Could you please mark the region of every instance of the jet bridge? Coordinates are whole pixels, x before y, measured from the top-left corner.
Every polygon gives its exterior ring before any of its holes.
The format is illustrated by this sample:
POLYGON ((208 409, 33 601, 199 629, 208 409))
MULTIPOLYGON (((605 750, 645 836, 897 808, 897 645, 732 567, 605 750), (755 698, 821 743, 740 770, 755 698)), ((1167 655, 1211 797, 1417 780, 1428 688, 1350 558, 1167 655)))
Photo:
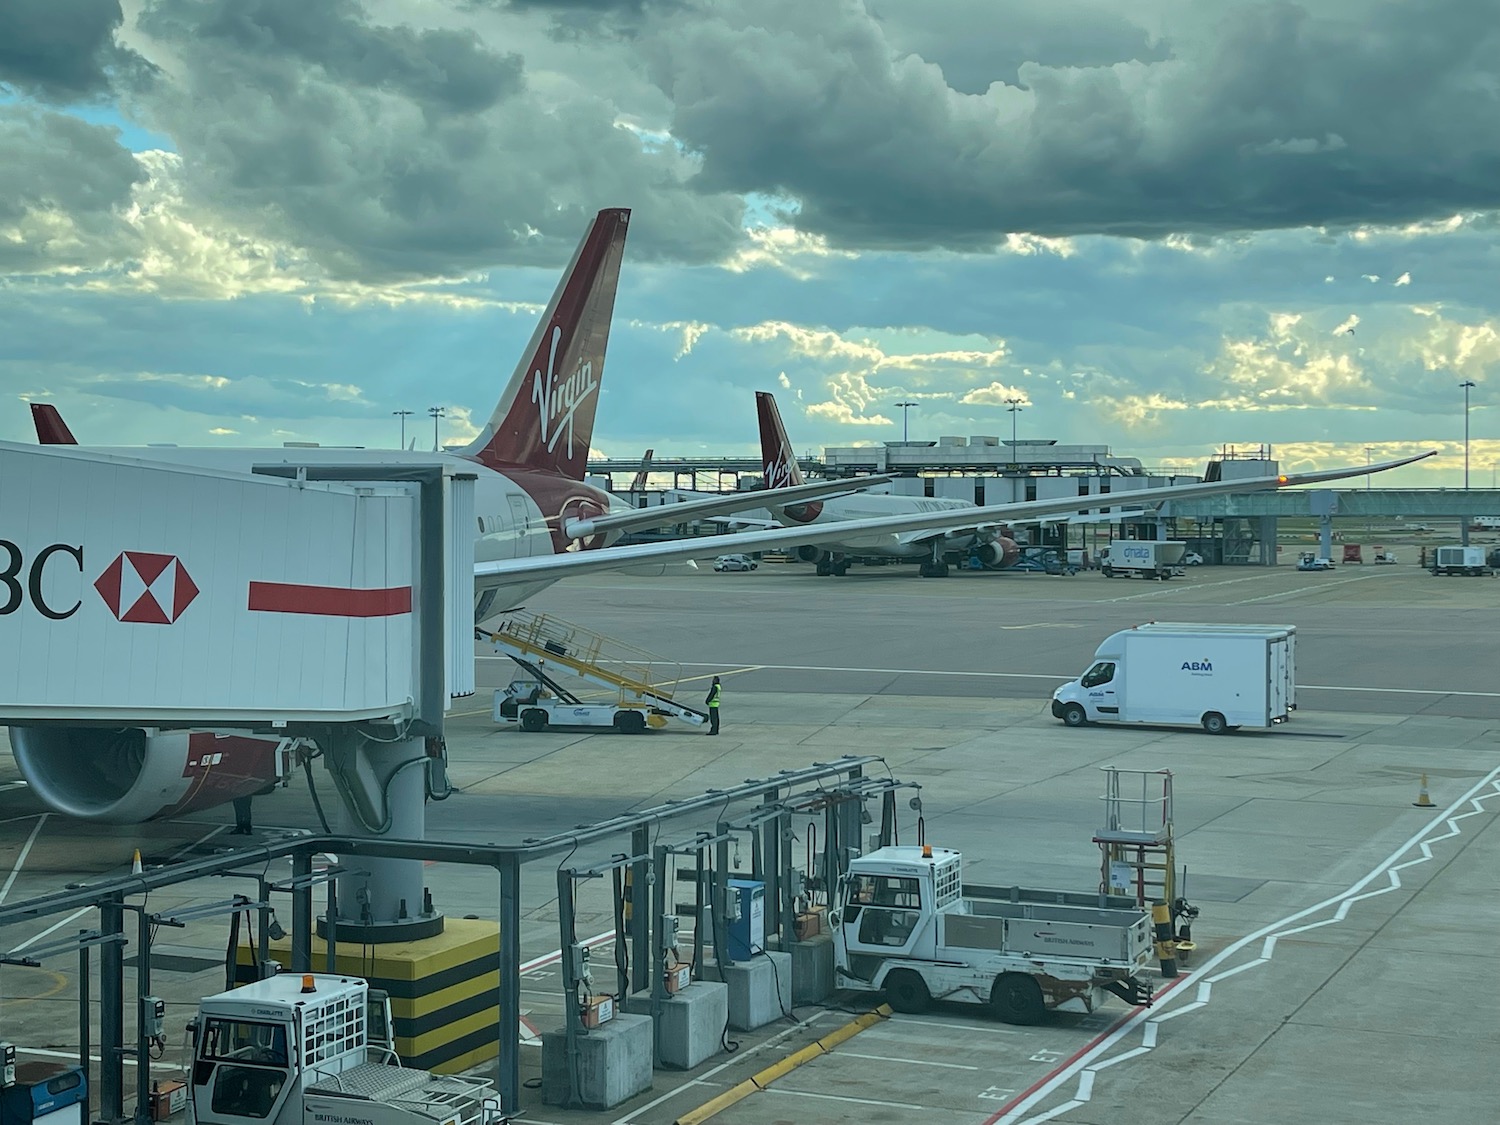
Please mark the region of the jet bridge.
MULTIPOLYGON (((43 776, 57 795, 72 785, 77 806, 110 820, 114 794, 101 794, 125 772, 132 790, 180 788, 189 773, 209 806, 229 764, 206 745, 257 734, 271 748, 296 738, 320 748, 343 802, 338 828, 347 834, 422 838, 425 799, 441 780, 443 722, 452 698, 473 694, 473 476, 439 465, 270 466, 252 475, 181 466, 72 448, 0 444, 0 723, 11 724, 18 764, 43 776)), ((403 938, 441 930, 441 915, 425 912, 420 864, 377 860, 347 900, 356 911, 349 936, 379 941, 384 928, 406 919, 403 938)))

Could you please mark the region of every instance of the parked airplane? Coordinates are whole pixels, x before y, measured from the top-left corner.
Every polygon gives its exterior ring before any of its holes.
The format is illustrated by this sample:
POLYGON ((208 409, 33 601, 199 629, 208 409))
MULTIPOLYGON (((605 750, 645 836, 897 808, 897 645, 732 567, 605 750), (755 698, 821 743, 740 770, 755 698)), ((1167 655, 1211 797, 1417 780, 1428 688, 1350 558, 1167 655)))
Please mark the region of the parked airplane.
MULTIPOLYGON (((477 620, 520 604, 563 577, 765 549, 914 543, 913 533, 952 533, 955 510, 942 503, 897 513, 689 540, 611 546, 624 531, 660 525, 663 509, 634 509, 583 481, 629 211, 600 211, 541 319, 524 356, 481 433, 465 449, 427 454, 410 451, 311 448, 234 450, 152 447, 107 451, 144 460, 243 472, 280 465, 458 465, 477 476, 475 497, 479 523, 474 570, 477 620)), ((38 798, 59 812, 94 820, 136 822, 208 807, 259 792, 275 780, 273 742, 220 732, 12 725, 9 732, 17 763, 38 798)), ((809 504, 851 490, 850 481, 832 481, 708 498, 666 508, 673 522, 774 505, 809 504)), ((1414 458, 1307 474, 1163 487, 1150 491, 1152 501, 1247 492, 1368 475, 1420 459, 1414 458)), ((1091 507, 1086 497, 978 507, 963 512, 963 523, 977 531, 1041 517, 1065 517, 1091 507)), ((34 404, 33 413, 42 441, 67 443, 72 436, 50 404, 34 404)))
MULTIPOLYGON (((947 554, 977 555, 987 569, 1002 569, 1014 563, 1021 552, 1003 523, 966 523, 979 505, 956 498, 929 498, 865 492, 857 495, 786 504, 770 504, 785 524, 830 524, 915 513, 952 512, 955 526, 899 534, 893 539, 888 535, 851 535, 837 541, 799 547, 795 553, 801 560, 815 563, 817 575, 844 576, 852 562, 867 558, 888 559, 921 559, 921 577, 945 577, 948 573, 947 554)), ((773 394, 757 391, 756 398, 765 480, 768 490, 805 483, 773 394)))

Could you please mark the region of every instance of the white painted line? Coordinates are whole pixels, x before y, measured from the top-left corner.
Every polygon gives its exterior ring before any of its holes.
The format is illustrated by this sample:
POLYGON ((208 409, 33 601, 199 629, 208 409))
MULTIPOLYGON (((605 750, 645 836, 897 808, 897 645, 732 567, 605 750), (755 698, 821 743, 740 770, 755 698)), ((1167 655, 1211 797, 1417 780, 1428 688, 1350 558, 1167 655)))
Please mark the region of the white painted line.
POLYGON ((946 1063, 910 1058, 905 1058, 867 1054, 840 1050, 838 1056, 893 1063, 972 1071, 978 1071, 979 1067, 970 1065, 946 1063))
POLYGON ((794 1090, 771 1085, 760 1092, 764 1093, 818 1099, 843 1103, 876 1106, 890 1108, 900 1108, 921 1111, 932 1107, 909 1103, 826 1094, 794 1090))
POLYGON ((1142 1046, 1147 1049, 1154 1048, 1157 1042, 1158 1026, 1156 1023, 1148 1021, 1143 1029, 1142 1040, 1142 1046))
POLYGON ((1399 687, 1372 687, 1309 685, 1298 685, 1298 690, 1309 690, 1360 693, 1376 693, 1386 695, 1450 696, 1484 698, 1500 698, 1500 692, 1481 692, 1450 690, 1418 689, 1399 687))
MULTIPOLYGON (((1015 1105, 990 1120, 997 1125, 1037 1125, 1081 1104, 1084 1085, 1081 1075, 1100 1068, 1099 1061, 1121 1039, 1142 1024, 1157 1025, 1208 1006, 1214 981, 1234 974, 1209 975, 1212 970, 1256 941, 1263 941, 1261 956, 1244 967, 1256 967, 1269 963, 1278 938, 1344 920, 1353 904, 1401 889, 1400 871, 1434 859, 1431 845, 1460 835, 1459 821, 1487 811, 1482 802, 1500 794, 1500 767, 1496 767, 1354 884, 1341 893, 1268 924, 1226 947, 1183 980, 1199 979, 1196 1000, 1175 1010, 1157 1014, 1151 1009, 1143 1009, 1079 1057, 1041 1083, 1015 1105), (1072 1100, 1057 1109, 1029 1117, 1023 1116, 1076 1074, 1081 1078, 1072 1100), (1333 916, 1304 926, 1289 926, 1336 904, 1338 908, 1333 916), (1383 874, 1388 884, 1370 892, 1364 889, 1383 874), (1423 854, 1403 863, 1396 862, 1416 847, 1423 854), (1438 837, 1430 835, 1445 824, 1449 830, 1438 837), (1465 804, 1472 806, 1467 812, 1457 812, 1465 804)), ((1174 990, 1164 1003, 1170 1003, 1185 993, 1174 990)), ((1147 1047, 1143 1031, 1142 1047, 1147 1047)))
MULTIPOLYGON (((16 1046, 17 1053, 44 1057, 66 1059, 75 1061, 79 1058, 77 1050, 71 1052, 46 1049, 38 1049, 16 1046)), ((178 1062, 152 1061, 150 1065, 153 1069, 165 1071, 175 1071, 180 1072, 182 1068, 178 1062)), ((90 1062, 102 1062, 101 1056, 96 1055, 89 1055, 90 1062)), ((133 1070, 136 1064, 132 1061, 130 1065, 133 1070)))
POLYGON ((4 902, 20 873, 37 838, 51 813, 43 813, 38 816, 36 825, 28 836, 10 873, 3 885, 0 885, 0 903, 4 902))
POLYGON ((1379 571, 1347 579, 1335 580, 1301 587, 1225 604, 1229 605, 1243 605, 1266 601, 1310 591, 1318 591, 1366 580, 1382 577, 1379 571))
POLYGON ((1263 580, 1264 574, 1255 576, 1202 583, 1188 583, 1170 586, 1166 583, 1155 589, 1142 593, 1101 600, 1110 603, 1124 602, 1159 596, 1166 593, 1184 593, 1194 590, 1199 590, 1251 581, 1263 580))
POLYGON ((1003 1035, 1015 1035, 1020 1033, 1015 1030, 981 1026, 973 1026, 960 1023, 945 1023, 937 1021, 908 1018, 904 1016, 893 1016, 886 1022, 891 1025, 905 1026, 910 1025, 932 1027, 938 1028, 951 1032, 957 1030, 965 1033, 978 1032, 1003 1035))
POLYGON ((1077 1097, 1079 1101, 1086 1101, 1090 1099, 1095 1075, 1093 1070, 1085 1072, 1080 1078, 1077 1097))
POLYGON ((21 952, 42 939, 50 935, 70 922, 89 912, 94 907, 83 907, 40 932, 9 951, 6 956, 11 956, 21 952))
MULTIPOLYGON (((1084 1072, 1084 1076, 1091 1076, 1098 1072, 1138 1056, 1149 1053, 1150 1047, 1141 1046, 1093 1064, 1084 1072)), ((1153 1029, 1158 1025, 1149 1022, 1147 1027, 1153 1029)), ((1092 1078, 1090 1078, 1088 1089, 1092 1091, 1092 1078)), ((1080 1076, 1080 1090, 1082 1090, 1083 1076, 1080 1076)))

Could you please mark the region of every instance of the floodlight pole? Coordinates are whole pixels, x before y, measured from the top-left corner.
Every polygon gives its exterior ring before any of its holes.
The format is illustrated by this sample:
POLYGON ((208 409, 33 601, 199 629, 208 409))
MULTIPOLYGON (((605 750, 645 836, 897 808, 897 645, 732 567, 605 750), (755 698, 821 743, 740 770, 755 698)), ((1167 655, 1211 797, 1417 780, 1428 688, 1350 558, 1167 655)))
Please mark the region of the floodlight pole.
POLYGON ((400 421, 400 444, 398 448, 404 450, 406 447, 405 434, 406 418, 414 413, 412 410, 397 410, 392 412, 393 416, 398 416, 400 421))
POLYGON ((908 436, 908 412, 909 408, 920 406, 918 402, 904 401, 893 404, 897 407, 902 409, 903 413, 903 445, 907 444, 908 436))
POLYGON ((439 419, 445 416, 445 408, 438 406, 433 406, 428 408, 427 413, 433 418, 434 424, 434 452, 440 452, 439 433, 439 419))

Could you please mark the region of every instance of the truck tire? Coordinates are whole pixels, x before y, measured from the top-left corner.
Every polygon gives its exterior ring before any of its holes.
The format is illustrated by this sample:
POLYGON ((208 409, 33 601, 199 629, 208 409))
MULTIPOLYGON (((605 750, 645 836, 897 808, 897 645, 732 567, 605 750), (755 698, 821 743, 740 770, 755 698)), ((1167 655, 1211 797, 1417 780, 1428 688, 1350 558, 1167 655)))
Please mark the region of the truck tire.
POLYGON ((990 997, 990 1006, 996 1017, 1003 1022, 1017 1025, 1030 1026, 1041 1022, 1047 1010, 1040 987, 1031 976, 1019 973, 1004 973, 997 978, 990 997))
POLYGON ((521 712, 520 719, 520 726, 523 731, 532 732, 539 732, 545 730, 548 725, 548 716, 545 711, 535 708, 530 708, 521 712))
POLYGON ((1087 724, 1087 715, 1085 709, 1077 703, 1071 703, 1064 705, 1060 716, 1065 725, 1077 728, 1087 724))
POLYGON ((1216 712, 1209 712, 1202 717, 1202 727, 1208 734, 1219 735, 1226 733, 1229 729, 1226 718, 1221 714, 1216 712))
POLYGON ((647 724, 645 716, 638 711, 630 710, 623 710, 616 712, 613 721, 614 730, 622 734, 639 734, 645 731, 647 724))
POLYGON ((916 972, 909 970, 895 970, 888 975, 883 985, 887 1000, 894 1011, 906 1014, 919 1014, 927 1010, 931 1002, 930 992, 922 978, 916 972))
POLYGON ((1101 574, 1107 578, 1114 578, 1114 571, 1110 566, 1106 565, 1101 567, 1101 574))

